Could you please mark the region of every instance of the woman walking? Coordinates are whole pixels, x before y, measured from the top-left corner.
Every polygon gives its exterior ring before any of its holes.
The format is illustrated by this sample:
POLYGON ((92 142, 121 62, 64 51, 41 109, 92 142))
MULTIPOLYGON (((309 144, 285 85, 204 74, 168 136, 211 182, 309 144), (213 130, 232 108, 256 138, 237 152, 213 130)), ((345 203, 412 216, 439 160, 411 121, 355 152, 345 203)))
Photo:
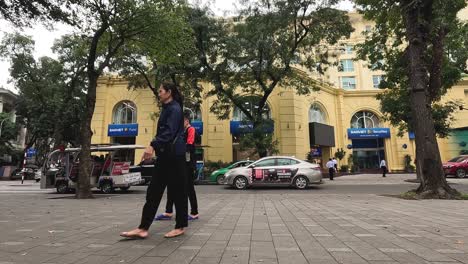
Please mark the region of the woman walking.
MULTIPOLYGON (((194 187, 194 181, 196 177, 196 169, 195 146, 195 142, 196 132, 195 128, 191 126, 190 121, 190 113, 185 113, 184 116, 185 140, 186 142, 186 153, 185 157, 187 173, 188 186, 187 192, 190 203, 191 210, 188 216, 188 220, 196 220, 199 218, 198 211, 198 206, 195 188, 194 187)), ((167 196, 166 211, 162 214, 158 215, 155 219, 156 221, 163 220, 168 220, 172 219, 173 213, 173 208, 174 202, 170 193, 169 192, 167 196)))
POLYGON ((166 238, 176 237, 184 234, 184 228, 188 226, 187 215, 188 206, 187 202, 185 154, 184 130, 182 97, 176 85, 169 83, 163 83, 158 90, 158 97, 163 106, 158 122, 157 134, 150 146, 145 149, 142 160, 150 160, 155 152, 157 157, 155 165, 155 172, 147 189, 146 202, 143 208, 141 222, 138 228, 127 232, 122 232, 120 236, 130 238, 146 238, 148 235, 148 230, 153 221, 162 198, 165 188, 167 187, 175 204, 176 212, 176 224, 174 229, 165 235, 166 238))

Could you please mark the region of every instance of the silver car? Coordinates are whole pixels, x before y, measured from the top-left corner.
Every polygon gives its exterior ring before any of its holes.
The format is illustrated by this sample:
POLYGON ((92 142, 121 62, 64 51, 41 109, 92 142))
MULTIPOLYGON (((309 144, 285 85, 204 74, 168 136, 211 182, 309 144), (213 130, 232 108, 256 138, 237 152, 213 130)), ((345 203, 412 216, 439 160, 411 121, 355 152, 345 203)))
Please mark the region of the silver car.
POLYGON ((225 174, 225 184, 233 187, 237 189, 244 189, 249 186, 271 184, 291 185, 299 189, 305 189, 310 184, 317 183, 321 183, 322 179, 322 175, 320 167, 318 164, 314 164, 291 157, 283 156, 271 156, 259 160, 246 167, 236 168, 229 171, 225 174))

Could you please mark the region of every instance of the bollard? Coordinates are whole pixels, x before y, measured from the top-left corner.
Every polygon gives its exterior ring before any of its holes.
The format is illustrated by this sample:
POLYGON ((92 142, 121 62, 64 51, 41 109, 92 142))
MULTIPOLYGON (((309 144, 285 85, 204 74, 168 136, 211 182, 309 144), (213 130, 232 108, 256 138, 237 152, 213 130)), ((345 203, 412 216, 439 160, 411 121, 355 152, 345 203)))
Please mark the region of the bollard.
POLYGON ((23 166, 21 178, 21 184, 25 183, 24 182, 25 168, 27 156, 27 151, 25 151, 24 155, 23 166))

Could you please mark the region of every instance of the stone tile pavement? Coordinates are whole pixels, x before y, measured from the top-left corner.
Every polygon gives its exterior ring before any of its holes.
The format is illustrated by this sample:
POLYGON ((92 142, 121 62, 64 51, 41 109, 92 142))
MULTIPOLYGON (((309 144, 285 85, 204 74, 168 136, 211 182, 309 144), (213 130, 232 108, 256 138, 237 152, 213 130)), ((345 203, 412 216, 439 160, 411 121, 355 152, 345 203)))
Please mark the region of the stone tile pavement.
POLYGON ((249 263, 284 263, 351 264, 368 263, 375 264, 406 263, 410 264, 429 263, 468 263, 468 201, 410 201, 370 194, 336 194, 318 193, 311 189, 303 191, 284 189, 274 192, 260 190, 238 191, 227 190, 223 194, 221 185, 199 188, 200 219, 191 223, 184 237, 165 239, 162 235, 173 227, 173 221, 155 222, 150 231, 150 237, 145 240, 123 240, 118 236, 119 232, 135 227, 138 223, 144 199, 143 188, 127 194, 98 195, 92 200, 73 200, 64 195, 44 193, 0 193, 0 264, 32 263, 83 264, 133 263, 137 264, 178 263, 249 263))

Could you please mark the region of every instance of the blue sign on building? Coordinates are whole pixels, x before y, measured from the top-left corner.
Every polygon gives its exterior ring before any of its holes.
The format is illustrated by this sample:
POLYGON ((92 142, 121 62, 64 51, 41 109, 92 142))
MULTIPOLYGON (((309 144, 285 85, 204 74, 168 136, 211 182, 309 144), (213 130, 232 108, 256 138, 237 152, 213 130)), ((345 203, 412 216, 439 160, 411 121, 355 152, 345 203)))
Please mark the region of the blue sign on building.
POLYGON ((28 148, 30 149, 27 149, 26 154, 27 157, 32 157, 36 155, 37 153, 36 149, 32 148, 28 148))
POLYGON ((408 132, 409 136, 409 139, 415 139, 415 133, 413 132, 408 132))
POLYGON ((203 135, 203 122, 201 121, 192 121, 191 124, 191 126, 195 128, 197 134, 199 135, 203 135))
POLYGON ((312 147, 311 150, 311 155, 314 157, 321 157, 322 155, 322 149, 319 147, 312 147))
MULTIPOLYGON (((248 133, 252 133, 253 131, 253 126, 252 122, 242 121, 230 121, 230 130, 231 134, 236 135, 238 135, 248 133)), ((267 133, 273 133, 274 129, 274 125, 272 121, 270 125, 269 123, 264 129, 266 134, 267 133)))
POLYGON ((349 129, 348 130, 348 138, 351 139, 361 139, 380 138, 390 138, 390 129, 388 128, 351 128, 349 129))
POLYGON ((133 137, 138 136, 138 124, 109 124, 108 129, 108 136, 111 137, 133 137))

